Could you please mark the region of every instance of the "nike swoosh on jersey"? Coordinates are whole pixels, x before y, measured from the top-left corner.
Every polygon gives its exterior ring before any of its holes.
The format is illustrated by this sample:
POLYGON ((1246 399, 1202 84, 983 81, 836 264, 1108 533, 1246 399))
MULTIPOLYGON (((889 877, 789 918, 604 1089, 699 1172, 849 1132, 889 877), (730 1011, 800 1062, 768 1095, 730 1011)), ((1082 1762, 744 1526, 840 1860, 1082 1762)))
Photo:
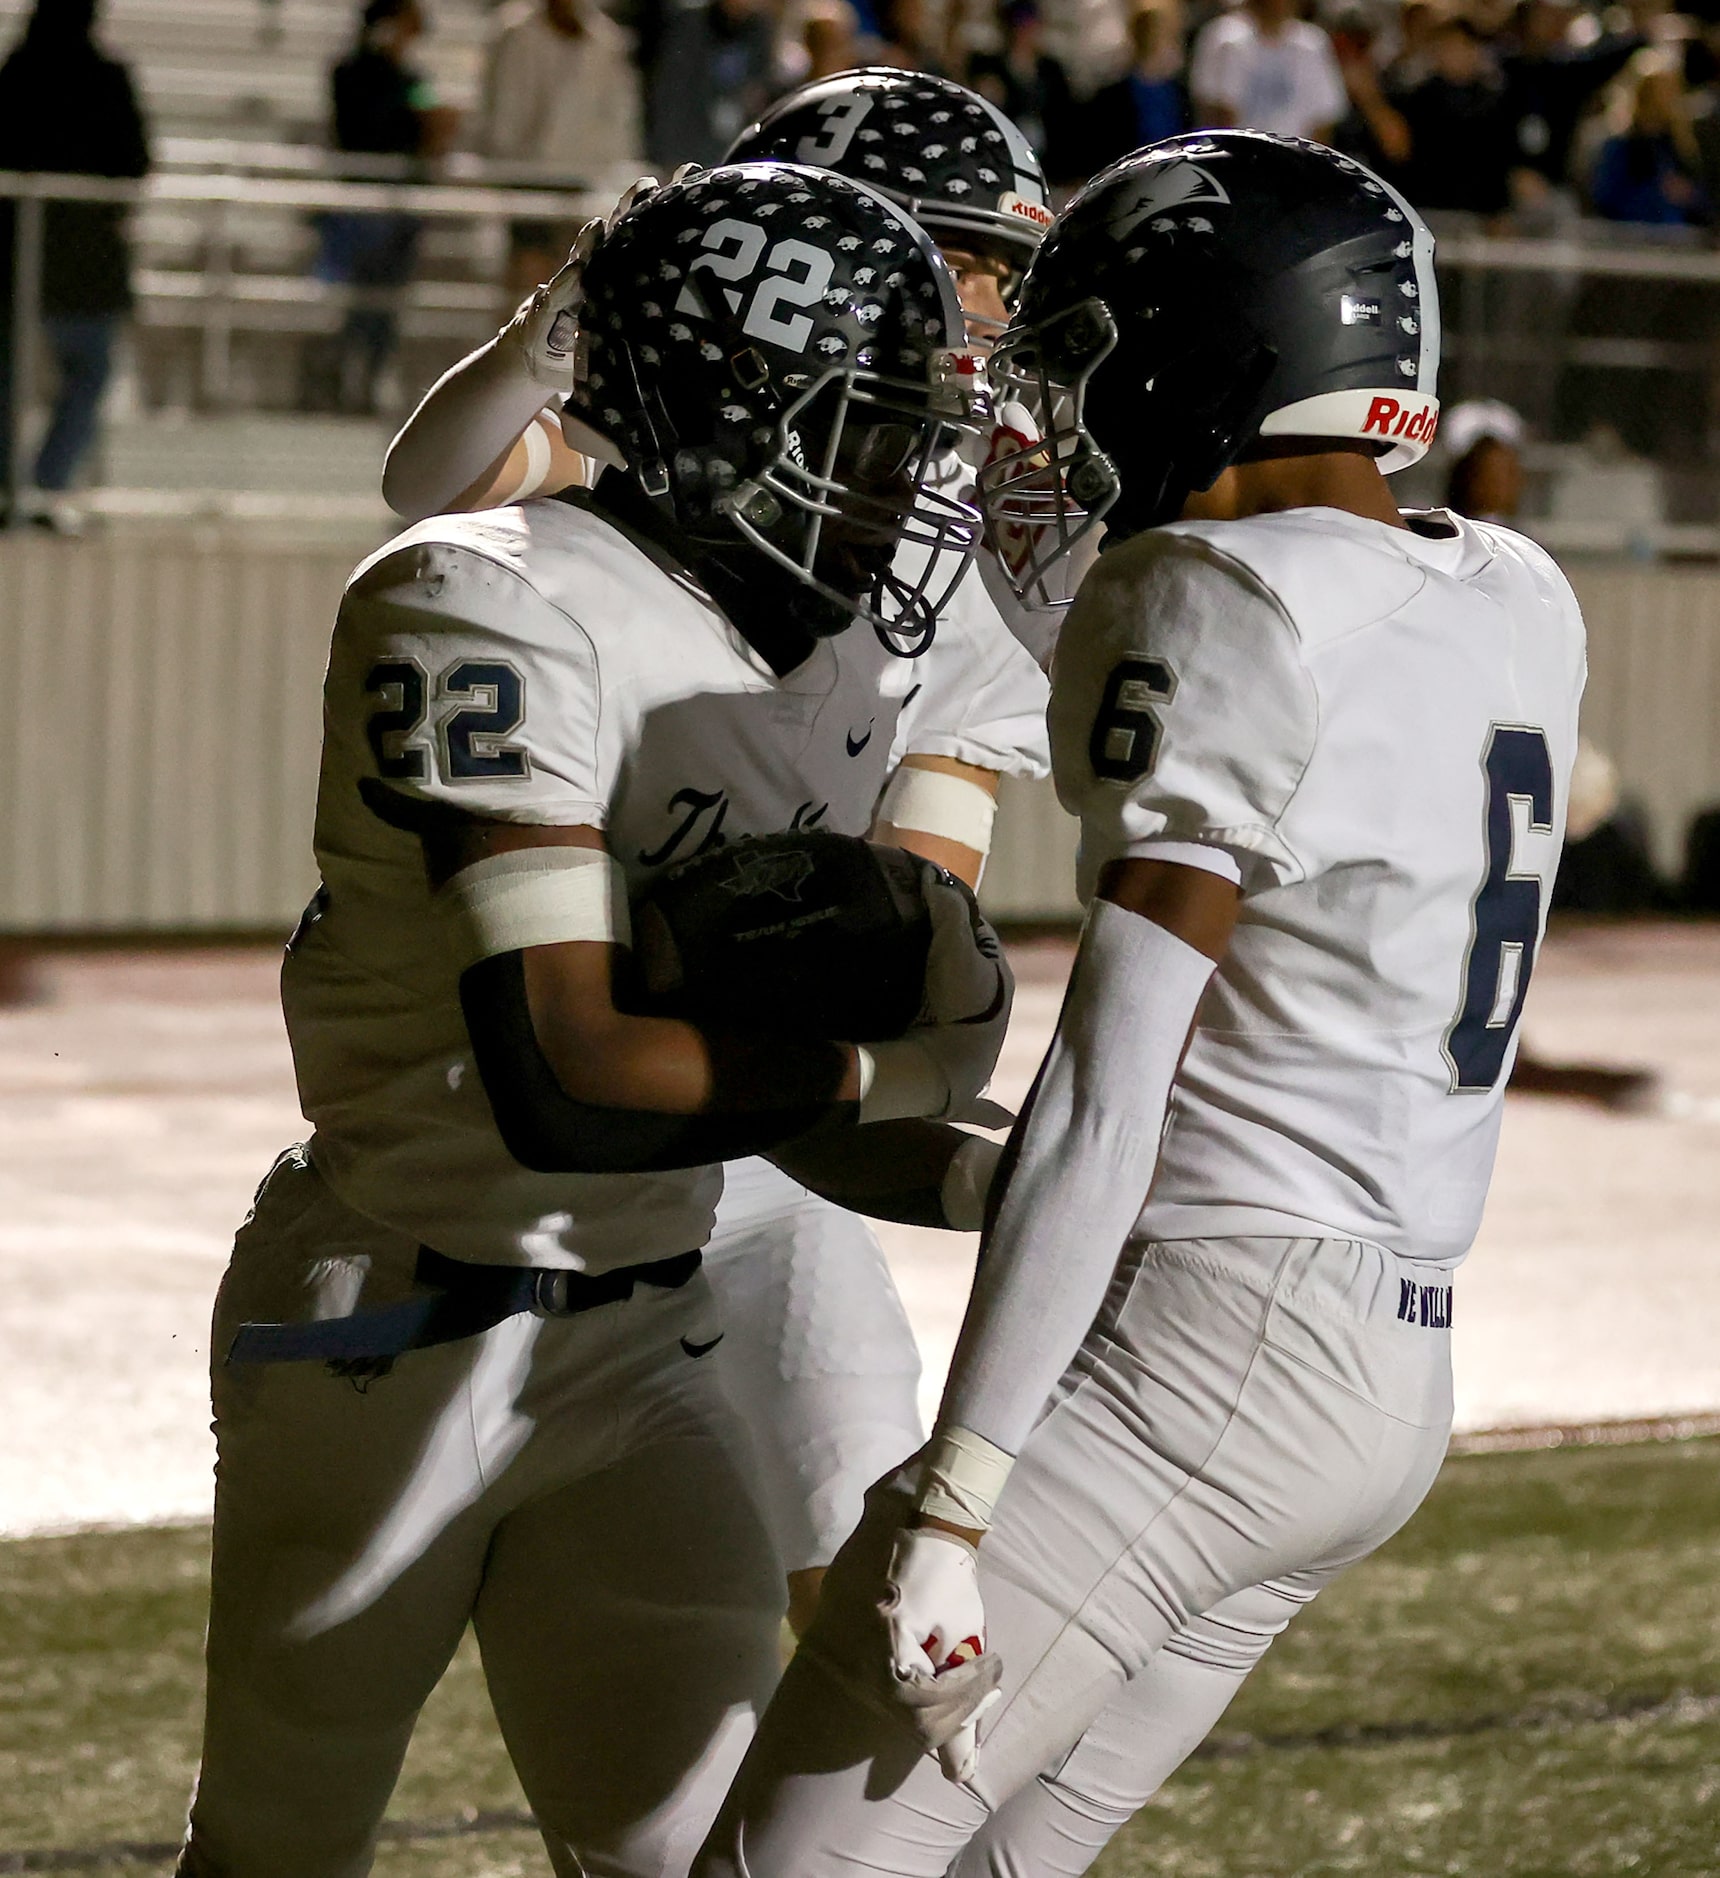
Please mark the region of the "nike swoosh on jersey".
POLYGON ((874 724, 870 720, 865 735, 856 741, 851 731, 844 736, 848 755, 852 758, 857 758, 866 748, 872 739, 874 724))
POLYGON ((697 1359, 707 1354, 721 1342, 725 1333, 719 1333, 707 1342, 695 1343, 683 1336, 679 1341, 682 1349, 690 1358, 697 1359))

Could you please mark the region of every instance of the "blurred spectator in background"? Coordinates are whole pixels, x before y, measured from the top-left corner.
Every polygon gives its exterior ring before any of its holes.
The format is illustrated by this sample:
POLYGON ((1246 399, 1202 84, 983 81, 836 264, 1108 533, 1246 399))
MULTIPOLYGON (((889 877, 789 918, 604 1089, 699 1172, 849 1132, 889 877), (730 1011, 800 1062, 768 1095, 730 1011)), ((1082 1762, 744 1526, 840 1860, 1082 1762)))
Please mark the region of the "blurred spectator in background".
MULTIPOLYGON (((1083 111, 1085 166, 1095 171, 1141 146, 1186 131, 1192 116, 1185 76, 1180 0, 1162 0, 1137 8, 1130 21, 1134 63, 1122 77, 1100 90, 1083 111)), ((1053 181, 1063 180, 1053 171, 1053 181)))
POLYGON ((717 163, 740 130, 757 117, 774 94, 776 22, 767 0, 642 0, 634 15, 639 61, 647 75, 645 89, 646 150, 652 169, 666 176, 683 162, 717 163))
POLYGON ((1700 184, 1701 156, 1689 119, 1680 69, 1673 59, 1661 53, 1642 53, 1627 93, 1630 114, 1628 128, 1606 139, 1599 150, 1590 182, 1590 199, 1597 214, 1611 221, 1659 225, 1693 225, 1710 219, 1710 204, 1700 184))
POLYGON ((1396 47, 1384 69, 1383 76, 1388 91, 1395 94, 1409 90, 1428 76, 1433 68, 1432 41, 1445 17, 1444 9, 1430 0, 1405 0, 1396 17, 1396 47))
POLYGON ((1348 97, 1348 110, 1331 135, 1334 146, 1387 173, 1407 162, 1412 140, 1407 122, 1386 96, 1376 55, 1379 37, 1374 13, 1355 5, 1332 18, 1329 33, 1348 97))
POLYGON ((1403 190, 1419 209, 1463 211, 1495 219, 1503 214, 1510 204, 1510 177, 1515 158, 1513 125, 1502 76, 1469 18, 1453 14, 1441 21, 1428 40, 1428 74, 1393 100, 1409 130, 1411 149, 1400 174, 1403 190))
MULTIPOLYGON (((127 68, 98 49, 92 37, 97 0, 38 0, 22 35, 0 67, 0 169, 139 179, 150 167, 146 133, 127 68)), ((45 207, 40 313, 57 380, 48 427, 36 459, 33 483, 47 493, 69 489, 96 436, 101 399, 110 375, 114 341, 131 306, 130 257, 123 206, 60 201, 45 207)), ((14 211, 0 203, 0 452, 0 501, 9 520, 16 493, 10 490, 14 416, 12 395, 14 211)), ((52 527, 51 512, 34 518, 52 527)))
POLYGON ((1197 125, 1250 128, 1327 141, 1348 108, 1348 99, 1331 42, 1321 27, 1296 17, 1295 0, 1246 0, 1245 6, 1211 19, 1195 40, 1189 78, 1197 125))
MULTIPOLYGON (((323 212, 314 219, 321 246, 312 269, 317 279, 349 290, 348 309, 331 352, 307 348, 308 383, 303 401, 310 407, 366 414, 378 409, 380 381, 398 345, 398 302, 415 269, 420 228, 419 219, 405 212, 323 212)), ((369 0, 362 13, 358 44, 330 75, 334 144, 341 153, 431 160, 447 152, 457 127, 457 114, 439 102, 431 84, 407 59, 426 22, 417 0, 369 0)))
POLYGON ((1451 457, 1445 505, 1469 519, 1515 525, 1522 501, 1524 422, 1516 410, 1501 401, 1477 399, 1459 403, 1443 416, 1438 441, 1451 457))
MULTIPOLYGON (((937 41, 935 21, 924 0, 872 0, 873 31, 860 42, 863 63, 886 65, 947 76, 946 48, 937 41)), ((948 24, 954 27, 956 9, 951 7, 948 24)))
POLYGON ((1571 192, 1572 148, 1580 122, 1601 89, 1619 73, 1642 42, 1635 33, 1604 33, 1581 46, 1572 42, 1573 8, 1564 0, 1522 0, 1515 14, 1513 38, 1502 59, 1508 114, 1512 120, 1514 149, 1512 194, 1520 214, 1576 208, 1571 192))
POLYGON ((967 82, 1016 124, 1036 150, 1052 182, 1076 181, 1108 159, 1092 160, 1072 139, 1074 105, 1069 82, 1061 63, 1045 49, 1042 14, 1037 0, 1005 0, 997 15, 1004 42, 999 51, 977 53, 969 62, 967 82))
POLYGON ((808 0, 801 12, 798 43, 792 47, 787 77, 792 84, 809 83, 851 69, 861 63, 858 15, 847 0, 808 0))
MULTIPOLYGON (((544 166, 557 182, 619 190, 638 172, 641 149, 639 73, 632 61, 627 35, 591 0, 509 0, 495 13, 475 142, 481 153, 496 160, 544 166)), ((534 220, 511 223, 506 286, 510 299, 525 294, 555 271, 566 255, 576 229, 534 220)), ((687 15, 693 34, 699 33, 703 15, 696 10, 687 15)))
POLYGON ((445 153, 452 143, 458 114, 440 103, 430 80, 408 62, 409 47, 426 31, 426 18, 417 0, 369 0, 362 10, 357 46, 332 70, 330 81, 334 145, 341 152, 432 158, 445 153))
POLYGON ((620 188, 635 175, 641 151, 639 82, 627 34, 592 0, 510 0, 496 11, 488 55, 476 147, 495 159, 543 165, 567 182, 620 188))

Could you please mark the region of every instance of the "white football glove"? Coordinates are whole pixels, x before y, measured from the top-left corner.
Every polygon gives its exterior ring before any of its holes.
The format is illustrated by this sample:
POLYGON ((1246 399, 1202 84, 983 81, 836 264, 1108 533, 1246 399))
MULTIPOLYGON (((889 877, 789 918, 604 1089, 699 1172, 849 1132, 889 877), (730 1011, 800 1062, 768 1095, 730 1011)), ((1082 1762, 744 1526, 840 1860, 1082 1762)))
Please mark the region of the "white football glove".
POLYGON ((575 349, 578 333, 578 316, 584 300, 583 272, 591 257, 628 209, 661 187, 655 177, 643 176, 627 187, 607 215, 592 218, 581 227, 563 266, 524 301, 498 336, 499 344, 513 351, 529 377, 545 389, 565 396, 573 391, 577 374, 575 349))
POLYGON ((936 1752, 946 1777, 957 1783, 971 1778, 977 1763, 977 1724, 1000 1700, 1001 1661, 985 1651, 985 1618, 977 1581, 976 1548, 958 1537, 935 1530, 903 1529, 895 1536, 881 1608, 887 1621, 897 1705, 927 1748, 936 1752))
POLYGON ((928 872, 925 898, 933 927, 920 1018, 903 1038, 866 1047, 861 1122, 918 1117, 973 1121, 986 1126, 999 1126, 1005 1113, 979 1100, 990 1079, 1007 1030, 1014 984, 1000 941, 966 888, 944 871, 928 872))
POLYGON ((520 306, 498 336, 498 347, 511 352, 528 377, 546 390, 566 395, 573 391, 577 377, 575 351, 578 334, 578 314, 583 302, 583 271, 605 232, 601 218, 593 218, 582 227, 565 262, 550 280, 540 285, 520 306))

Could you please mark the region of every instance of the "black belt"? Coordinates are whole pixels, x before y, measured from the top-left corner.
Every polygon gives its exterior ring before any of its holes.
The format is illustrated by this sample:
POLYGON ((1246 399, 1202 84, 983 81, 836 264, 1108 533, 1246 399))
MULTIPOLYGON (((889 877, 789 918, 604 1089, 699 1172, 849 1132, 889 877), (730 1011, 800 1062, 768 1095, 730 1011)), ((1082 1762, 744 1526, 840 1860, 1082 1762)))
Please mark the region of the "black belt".
POLYGON ((449 1258, 428 1247, 419 1247, 414 1280, 428 1291, 391 1305, 339 1317, 300 1323, 244 1323, 234 1338, 225 1361, 237 1364, 314 1360, 341 1363, 374 1361, 480 1334, 508 1317, 528 1311, 544 1317, 566 1317, 630 1298, 638 1283, 671 1291, 689 1282, 700 1267, 702 1254, 696 1250, 650 1263, 629 1266, 594 1275, 558 1269, 485 1265, 449 1258))

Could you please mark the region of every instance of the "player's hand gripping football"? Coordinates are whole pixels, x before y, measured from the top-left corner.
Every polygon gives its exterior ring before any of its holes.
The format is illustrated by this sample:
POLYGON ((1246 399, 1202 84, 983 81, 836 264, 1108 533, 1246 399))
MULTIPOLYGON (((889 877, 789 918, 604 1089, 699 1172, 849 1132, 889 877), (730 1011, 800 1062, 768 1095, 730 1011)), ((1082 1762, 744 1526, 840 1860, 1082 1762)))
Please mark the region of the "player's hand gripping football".
POLYGON ((976 1546, 959 1536, 933 1529, 905 1528, 896 1534, 881 1606, 888 1628, 896 1699, 927 1748, 935 1750, 946 1777, 957 1783, 971 1778, 976 1764, 978 1723, 1001 1699, 999 1658, 985 1651, 985 1618, 978 1585, 976 1546))

